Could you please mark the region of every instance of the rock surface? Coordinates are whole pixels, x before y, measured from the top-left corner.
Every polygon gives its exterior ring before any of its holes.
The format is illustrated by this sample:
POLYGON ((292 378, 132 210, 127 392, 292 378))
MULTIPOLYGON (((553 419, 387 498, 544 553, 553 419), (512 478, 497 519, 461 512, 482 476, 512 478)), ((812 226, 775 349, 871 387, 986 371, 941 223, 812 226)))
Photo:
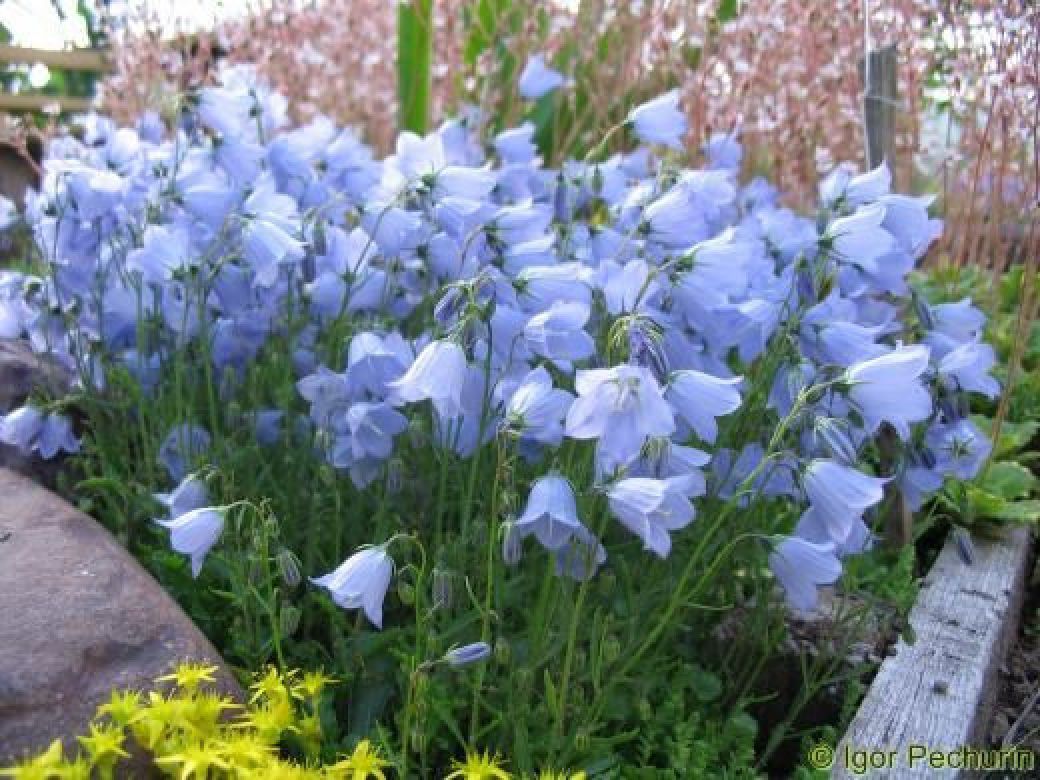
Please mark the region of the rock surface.
MULTIPOLYGON (((32 392, 40 391, 49 396, 59 396, 67 392, 72 383, 72 377, 60 365, 34 354, 26 340, 0 339, 0 416, 24 403, 32 392)), ((34 456, 26 456, 13 447, 0 442, 0 468, 7 468, 30 477, 41 484, 52 485, 60 468, 60 459, 49 462, 34 456)))
POLYGON ((241 690, 211 644, 172 599, 105 529, 58 497, 25 478, 0 467, 0 725, 0 767, 41 748, 60 736, 69 748, 113 688, 147 689, 176 663, 188 659, 218 664, 218 689, 241 699, 241 690))

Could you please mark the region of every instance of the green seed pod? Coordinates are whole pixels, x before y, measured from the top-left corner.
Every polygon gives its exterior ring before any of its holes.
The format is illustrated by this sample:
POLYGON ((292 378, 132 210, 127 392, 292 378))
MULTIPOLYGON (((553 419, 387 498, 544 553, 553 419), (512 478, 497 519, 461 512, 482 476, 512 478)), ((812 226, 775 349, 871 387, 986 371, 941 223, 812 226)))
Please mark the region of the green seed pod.
POLYGON ((287 638, 292 637, 298 630, 303 611, 289 603, 283 603, 279 612, 279 629, 282 635, 287 638))
POLYGON ((406 606, 412 606, 415 602, 415 589, 413 585, 403 581, 399 581, 397 587, 397 592, 399 600, 406 606))
POLYGON ((591 747, 591 737, 589 733, 586 729, 582 728, 577 731, 574 738, 575 749, 580 753, 585 753, 589 751, 591 747))
POLYGON ((511 658, 511 647, 509 641, 502 637, 499 637, 494 644, 494 658, 499 664, 508 665, 511 658))

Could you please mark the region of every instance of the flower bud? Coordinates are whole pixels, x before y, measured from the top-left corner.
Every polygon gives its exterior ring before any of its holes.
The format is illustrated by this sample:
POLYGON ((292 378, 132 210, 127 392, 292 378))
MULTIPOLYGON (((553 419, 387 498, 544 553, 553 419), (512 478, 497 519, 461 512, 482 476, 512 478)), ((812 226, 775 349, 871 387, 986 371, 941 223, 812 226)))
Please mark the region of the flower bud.
POLYGON ((276 557, 277 566, 281 577, 283 581, 288 587, 293 588, 297 587, 302 580, 302 576, 300 563, 296 556, 289 550, 283 547, 279 551, 276 557))
POLYGON ((494 647, 494 655, 496 662, 502 665, 508 665, 511 658, 511 644, 503 637, 499 637, 496 641, 494 647))
POLYGON ((398 581, 397 588, 397 594, 400 602, 406 606, 412 606, 415 602, 415 587, 410 583, 402 581, 398 581))
POLYGON ((449 571, 438 568, 434 568, 432 578, 432 598, 434 608, 451 608, 453 597, 451 574, 449 571))
POLYGON ((302 611, 298 608, 288 603, 283 603, 279 612, 279 629, 283 637, 288 638, 293 636, 299 628, 300 620, 302 616, 302 611))
POLYGON ((587 729, 581 728, 576 732, 574 739, 574 745, 576 750, 580 753, 584 753, 588 752, 591 746, 591 737, 587 729))
POLYGON ((609 635, 604 639, 603 646, 603 655, 606 661, 613 663, 620 657, 621 651, 621 647, 620 642, 617 637, 613 635, 609 635))
POLYGON ((502 534, 502 558, 504 563, 508 566, 513 566, 519 563, 522 557, 523 550, 522 545, 522 539, 520 533, 513 522, 508 521, 503 523, 502 534))
POLYGON ((456 648, 449 651, 443 656, 443 660, 453 667, 460 667, 469 665, 480 662, 488 658, 491 653, 491 647, 485 642, 477 642, 471 644, 456 648))

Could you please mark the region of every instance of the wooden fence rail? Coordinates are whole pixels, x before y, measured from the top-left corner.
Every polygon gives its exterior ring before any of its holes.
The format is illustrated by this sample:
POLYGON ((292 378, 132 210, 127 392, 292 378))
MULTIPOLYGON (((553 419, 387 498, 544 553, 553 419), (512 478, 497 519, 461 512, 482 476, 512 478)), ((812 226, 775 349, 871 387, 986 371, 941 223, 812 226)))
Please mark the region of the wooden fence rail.
MULTIPOLYGON (((84 49, 65 51, 42 50, 4 44, 0 44, 0 64, 41 64, 51 67, 99 73, 104 73, 111 69, 109 51, 84 49)), ((41 111, 56 105, 60 111, 88 111, 94 102, 89 98, 31 93, 15 94, 0 93, 0 111, 14 112, 41 111)))

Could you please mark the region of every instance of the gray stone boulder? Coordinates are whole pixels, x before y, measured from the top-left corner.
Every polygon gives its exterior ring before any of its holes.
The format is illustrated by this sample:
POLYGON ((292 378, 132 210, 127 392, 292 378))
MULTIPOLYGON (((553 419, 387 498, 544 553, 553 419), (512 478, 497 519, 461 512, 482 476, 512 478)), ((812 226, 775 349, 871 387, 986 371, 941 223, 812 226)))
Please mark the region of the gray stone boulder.
MULTIPOLYGON (((62 396, 72 386, 73 378, 69 371, 54 361, 34 353, 26 340, 0 339, 0 416, 23 404, 32 392, 39 391, 48 396, 62 396)), ((0 468, 7 468, 30 477, 42 484, 53 486, 60 467, 60 458, 49 462, 35 456, 27 456, 11 446, 0 443, 0 468)))
POLYGON ((0 467, 0 747, 0 766, 7 765, 61 737, 67 749, 75 747, 75 735, 80 734, 112 689, 154 689, 153 681, 184 659, 218 665, 218 689, 241 700, 242 691, 212 645, 173 600, 106 530, 62 499, 22 476, 0 467))

